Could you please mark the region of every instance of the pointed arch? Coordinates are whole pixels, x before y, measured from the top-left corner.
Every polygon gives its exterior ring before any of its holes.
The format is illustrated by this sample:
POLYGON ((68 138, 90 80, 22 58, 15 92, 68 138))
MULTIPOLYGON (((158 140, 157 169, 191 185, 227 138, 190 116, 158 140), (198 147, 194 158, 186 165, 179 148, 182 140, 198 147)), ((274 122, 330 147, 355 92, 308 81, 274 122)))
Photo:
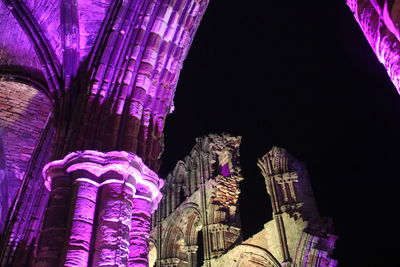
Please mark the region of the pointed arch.
POLYGON ((234 248, 241 251, 238 255, 232 262, 231 267, 244 267, 248 266, 261 267, 281 267, 280 263, 275 258, 271 253, 263 248, 257 246, 246 244, 241 244, 234 248))
POLYGON ((191 252, 192 247, 198 245, 197 233, 200 231, 203 226, 203 222, 199 207, 196 203, 189 202, 182 205, 173 213, 172 217, 167 219, 172 223, 168 223, 162 238, 161 250, 159 256, 158 256, 160 260, 172 260, 183 263, 187 262, 192 255, 191 252))
POLYGON ((13 15, 32 43, 39 60, 43 67, 42 70, 50 92, 53 97, 56 95, 60 87, 61 69, 61 65, 54 51, 51 47, 48 41, 38 23, 35 19, 31 13, 29 9, 23 1, 3 0, 2 1, 4 4, 10 11, 13 15))
POLYGON ((46 80, 42 73, 37 70, 19 66, 0 66, 0 78, 4 81, 16 82, 24 84, 31 86, 47 95, 47 96, 52 103, 54 103, 54 99, 51 94, 47 85, 46 80))

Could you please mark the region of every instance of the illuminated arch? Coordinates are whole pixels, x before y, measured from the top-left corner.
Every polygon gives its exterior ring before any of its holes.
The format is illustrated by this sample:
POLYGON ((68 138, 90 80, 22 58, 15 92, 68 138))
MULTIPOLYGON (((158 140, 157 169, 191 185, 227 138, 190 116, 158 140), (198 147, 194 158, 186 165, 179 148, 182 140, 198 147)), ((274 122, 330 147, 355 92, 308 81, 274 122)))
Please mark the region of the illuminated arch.
POLYGON ((45 78, 41 72, 37 70, 24 67, 16 66, 0 66, 0 79, 4 82, 15 82, 24 84, 32 87, 39 91, 44 93, 54 105, 55 98, 51 93, 48 88, 47 83, 45 78))
POLYGON ((239 253, 237 258, 233 262, 229 267, 251 267, 249 266, 256 267, 281 267, 280 263, 274 258, 272 254, 263 248, 257 246, 246 244, 241 244, 234 248, 242 251, 239 253))
POLYGON ((190 202, 182 205, 176 210, 171 219, 174 223, 173 224, 169 224, 162 239, 163 240, 161 248, 160 257, 162 259, 178 259, 183 262, 187 262, 186 246, 197 245, 197 232, 202 229, 203 223, 201 213, 198 205, 190 202))

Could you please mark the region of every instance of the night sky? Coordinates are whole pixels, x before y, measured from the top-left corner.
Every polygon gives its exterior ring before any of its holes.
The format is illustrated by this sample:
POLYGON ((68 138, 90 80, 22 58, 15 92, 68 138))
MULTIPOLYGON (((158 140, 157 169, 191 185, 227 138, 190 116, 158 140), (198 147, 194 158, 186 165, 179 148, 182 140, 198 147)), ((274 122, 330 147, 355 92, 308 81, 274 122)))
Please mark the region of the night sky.
POLYGON ((339 238, 334 255, 339 261, 339 266, 398 266, 397 251, 400 234, 397 217, 399 212, 400 168, 398 152, 400 148, 400 97, 388 77, 384 68, 377 59, 344 1, 231 1, 211 0, 183 68, 175 97, 175 112, 168 117, 165 130, 165 149, 161 174, 164 178, 179 159, 183 158, 193 147, 195 138, 210 133, 228 133, 242 136, 241 155, 242 172, 245 179, 241 184, 240 210, 242 219, 243 234, 245 239, 262 229, 264 223, 271 219, 271 210, 263 178, 256 165, 257 159, 263 155, 274 145, 285 148, 293 155, 307 164, 318 207, 322 216, 332 217, 334 225, 334 232, 339 238))

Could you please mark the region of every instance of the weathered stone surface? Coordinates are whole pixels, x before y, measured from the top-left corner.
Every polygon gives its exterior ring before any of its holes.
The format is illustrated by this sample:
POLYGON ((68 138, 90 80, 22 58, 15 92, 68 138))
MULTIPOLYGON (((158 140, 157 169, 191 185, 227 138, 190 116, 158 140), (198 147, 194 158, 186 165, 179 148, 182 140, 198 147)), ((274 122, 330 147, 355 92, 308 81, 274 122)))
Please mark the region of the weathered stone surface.
POLYGON ((34 49, 34 45, 30 42, 29 38, 23 30, 17 21, 1 0, 0 3, 0 25, 7 25, 7 27, 0 27, 0 67, 4 68, 10 66, 8 67, 20 66, 26 68, 31 68, 37 70, 41 70, 40 62, 36 54, 34 49))
POLYGON ((89 261, 89 254, 91 243, 94 222, 95 218, 96 204, 98 189, 97 185, 86 180, 78 178, 73 184, 72 195, 73 193, 74 199, 72 204, 74 207, 70 230, 70 236, 66 248, 65 262, 64 266, 85 266, 89 261))
POLYGON ((46 186, 51 192, 39 242, 36 266, 54 266, 61 263, 65 266, 138 266, 147 264, 148 244, 151 212, 155 210, 161 198, 161 194, 159 190, 163 185, 163 181, 143 163, 139 157, 133 154, 121 151, 116 151, 105 153, 94 151, 85 151, 68 154, 64 159, 51 162, 43 169, 46 186))
MULTIPOLYGON (((173 99, 181 68, 209 0, 168 1, 144 0, 89 0, 25 0, 21 1, 1 0, 0 5, 0 24, 9 26, 0 28, 0 76, 9 79, 16 79, 35 84, 49 96, 54 108, 53 118, 45 134, 29 168, 27 178, 24 182, 10 218, 10 222, 0 250, 3 266, 18 262, 25 265, 35 246, 38 230, 43 217, 44 203, 48 195, 41 180, 37 176, 38 171, 49 158, 61 158, 72 151, 89 150, 109 151, 120 150, 137 153, 152 170, 158 170, 160 154, 163 148, 162 132, 167 114, 173 110, 173 99)), ((140 198, 151 199, 150 213, 156 208, 150 192, 138 190, 140 198)), ((87 256, 77 254, 72 249, 69 254, 78 262, 87 256)), ((77 228, 90 226, 74 220, 77 228)), ((21 150, 28 159, 33 153, 21 150)))
MULTIPOLYGON (((54 0, 50 1, 36 0, 17 1, 3 0, 1 8, 1 21, 5 22, 9 18, 17 23, 15 34, 4 30, 4 55, 1 59, 26 73, 27 67, 36 69, 41 81, 45 79, 49 91, 57 105, 55 114, 56 128, 56 142, 55 151, 58 158, 70 152, 79 150, 94 149, 105 151, 122 150, 133 152, 141 156, 150 167, 156 171, 159 167, 158 159, 163 147, 162 132, 166 116, 172 109, 172 102, 181 67, 203 14, 208 4, 208 0, 169 1, 165 0, 119 1, 104 0, 81 1, 54 0), (30 51, 25 58, 20 51, 30 51), (29 58, 33 56, 36 60, 35 66, 29 58), (34 47, 34 51, 26 50, 28 46, 34 47)), ((2 75, 17 75, 10 70, 0 71, 2 75)))
POLYGON ((200 230, 205 243, 204 247, 205 253, 205 266, 209 266, 209 261, 223 254, 229 249, 241 241, 239 214, 237 208, 237 203, 239 192, 239 182, 243 179, 240 173, 240 168, 238 164, 240 137, 233 137, 227 134, 221 135, 211 134, 203 138, 196 139, 196 144, 188 156, 183 161, 179 161, 174 170, 167 178, 163 192, 165 196, 161 203, 155 219, 159 224, 152 229, 153 238, 158 245, 157 260, 157 266, 188 266, 196 266, 198 233, 200 230), (160 243, 159 236, 165 236, 160 243))
MULTIPOLYGON (((142 157, 147 165, 155 171, 159 168, 158 158, 162 150, 162 132, 166 116, 171 110, 173 98, 180 70, 197 27, 208 2, 191 0, 186 2, 176 1, 123 1, 120 5, 112 4, 107 12, 106 20, 110 14, 116 15, 107 24, 103 24, 99 31, 103 34, 96 41, 93 54, 88 60, 87 86, 88 98, 77 103, 83 106, 78 108, 70 126, 66 127, 60 124, 58 142, 60 151, 65 152, 88 149, 96 149, 104 151, 115 150, 121 150, 133 152, 142 157), (65 135, 69 138, 68 143, 63 142, 65 135)), ((65 114, 64 118, 69 121, 70 115, 65 114)), ((71 98, 62 101, 77 101, 71 98)))
POLYGON ((60 10, 61 0, 25 0, 21 1, 24 2, 39 25, 44 34, 48 40, 59 60, 62 60, 62 52, 61 37, 60 33, 62 29, 60 29, 60 10))
POLYGON ((80 0, 77 1, 79 16, 79 28, 80 36, 79 34, 80 56, 80 60, 83 61, 88 55, 92 49, 95 44, 96 39, 98 35, 100 28, 112 0, 80 0))
POLYGON ((161 267, 172 266, 208 266, 212 267, 227 266, 265 266, 269 267, 290 266, 308 266, 333 267, 338 262, 330 257, 337 237, 331 234, 331 226, 329 221, 319 217, 308 176, 305 166, 281 148, 273 147, 258 163, 266 182, 267 191, 270 195, 274 219, 266 223, 261 231, 245 241, 241 241, 241 232, 238 209, 239 182, 242 178, 238 161, 240 138, 227 135, 210 135, 203 138, 198 138, 195 146, 184 161, 179 161, 174 170, 167 178, 163 200, 155 217, 156 222, 152 231, 157 257, 153 266, 161 267), (197 251, 200 246, 204 248, 204 263, 197 262, 197 251), (201 244, 198 238, 199 230, 203 237, 201 244))
POLYGON ((0 196, 0 205, 1 209, 0 216, 0 231, 2 231, 7 217, 8 209, 11 205, 21 184, 32 155, 51 111, 51 105, 50 101, 46 95, 30 86, 16 82, 6 81, 0 81, 0 166, 1 177, 0 182, 1 193, 0 196))
POLYGON ((400 42, 400 1, 396 0, 347 0, 347 5, 349 6, 366 37, 371 47, 380 61, 385 67, 394 85, 400 94, 400 42))

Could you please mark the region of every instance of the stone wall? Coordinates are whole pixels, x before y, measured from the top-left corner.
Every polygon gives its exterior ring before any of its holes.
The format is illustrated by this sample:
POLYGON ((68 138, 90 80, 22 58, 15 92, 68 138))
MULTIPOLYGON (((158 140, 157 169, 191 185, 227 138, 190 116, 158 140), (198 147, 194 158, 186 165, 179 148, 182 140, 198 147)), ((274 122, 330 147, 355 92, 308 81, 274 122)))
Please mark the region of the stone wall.
POLYGON ((82 61, 87 56, 94 45, 100 29, 100 27, 106 14, 108 8, 110 4, 111 0, 78 0, 79 14, 79 20, 80 42, 80 56, 82 61))
MULTIPOLYGON (((0 30, 0 76, 32 84, 46 92, 54 106, 54 116, 50 127, 46 128, 44 140, 35 152, 37 161, 31 164, 36 173, 29 172, 23 182, 0 245, 0 265, 25 264, 34 249, 47 197, 43 184, 38 182, 39 170, 49 154, 54 158, 62 158, 69 153, 83 150, 110 151, 125 151, 134 153, 140 157, 148 167, 155 171, 159 169, 159 158, 163 148, 163 130, 166 117, 173 109, 173 99, 182 66, 200 22, 208 4, 208 0, 138 0, 123 1, 117 0, 73 0, 69 1, 51 0, 25 0, 21 1, 3 0, 0 4, 0 25, 11 25, 0 30)), ((16 156, 29 162, 30 147, 24 145, 23 155, 16 156)), ((21 123, 35 133, 36 121, 32 119, 32 124, 21 123)), ((8 138, 14 140, 19 138, 25 142, 32 137, 18 135, 8 138)), ((19 117, 22 121, 26 121, 25 110, 19 117)), ((32 103, 32 108, 28 105, 27 110, 35 112, 36 108, 32 103)), ((13 153, 19 150, 12 145, 13 153)), ((7 113, 0 116, 7 118, 7 113)))
POLYGON ((274 146, 258 163, 266 182, 266 191, 270 196, 274 219, 266 223, 261 231, 245 241, 241 240, 241 227, 238 209, 239 181, 243 179, 240 174, 239 159, 239 150, 240 138, 225 135, 210 135, 196 140, 196 145, 183 161, 179 161, 172 173, 167 177, 163 200, 153 224, 153 258, 151 262, 158 267, 193 267, 197 266, 214 267, 226 266, 231 267, 259 266, 270 267, 288 266, 325 267, 334 267, 338 262, 330 257, 337 237, 331 234, 331 222, 319 216, 308 175, 305 165, 280 148, 274 146), (197 262, 200 251, 201 246, 204 251, 204 262, 197 262), (203 236, 202 241, 198 237, 198 232, 203 236))
POLYGON ((238 163, 239 155, 238 150, 241 138, 227 135, 217 135, 211 134, 203 138, 196 138, 196 144, 190 153, 183 161, 179 161, 174 170, 167 178, 163 193, 164 197, 154 220, 152 235, 156 244, 157 254, 156 266, 197 266, 201 264, 197 260, 197 251, 200 246, 204 247, 204 266, 210 266, 210 260, 223 254, 228 250, 241 242, 242 238, 240 228, 239 214, 237 204, 240 191, 239 183, 242 179, 238 163), (198 237, 200 233, 204 241, 200 245, 198 237))
POLYGON ((2 222, 5 219, 7 207, 9 207, 25 175, 31 157, 51 110, 51 105, 48 97, 44 94, 29 86, 20 83, 0 81, 0 88, 0 157, 1 184, 2 194, 0 197, 8 199, 0 202, 3 207, 3 211, 1 215, 2 222))

